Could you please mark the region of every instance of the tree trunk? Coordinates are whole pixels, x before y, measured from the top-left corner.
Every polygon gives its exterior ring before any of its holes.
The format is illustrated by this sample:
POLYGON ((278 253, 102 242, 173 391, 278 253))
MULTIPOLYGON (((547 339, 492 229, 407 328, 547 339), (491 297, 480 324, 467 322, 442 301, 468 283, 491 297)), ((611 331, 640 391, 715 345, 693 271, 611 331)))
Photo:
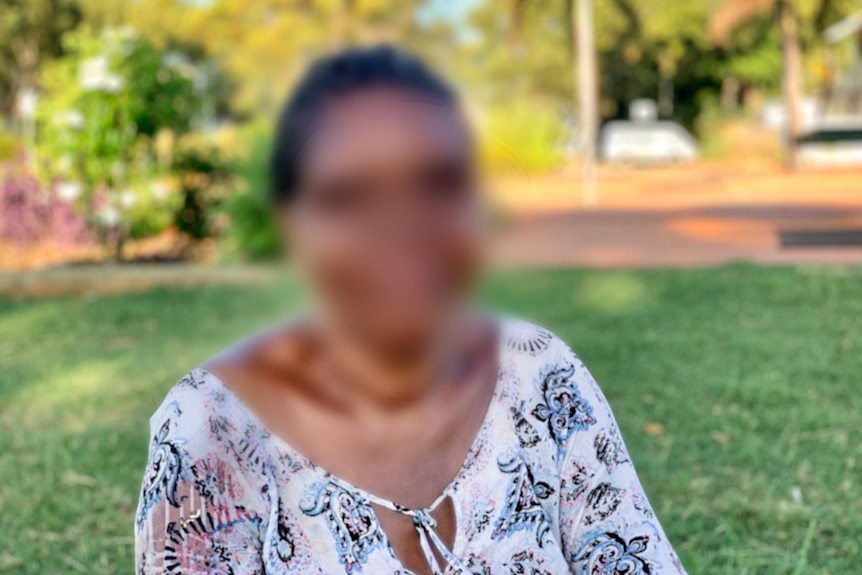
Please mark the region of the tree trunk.
POLYGON ((724 111, 730 113, 736 112, 738 108, 739 98, 741 87, 739 81, 733 77, 727 77, 723 79, 721 89, 721 106, 724 111))
POLYGON ((798 152, 798 139, 801 134, 802 94, 802 57, 798 31, 798 23, 794 0, 778 0, 779 17, 779 26, 781 34, 783 57, 783 94, 786 119, 785 128, 786 150, 786 161, 789 168, 794 169, 798 168, 799 163, 798 152))
POLYGON ((119 230, 115 242, 112 256, 115 263, 122 263, 124 259, 125 234, 119 230))
POLYGON ((675 104, 674 99, 674 80, 673 76, 664 76, 660 79, 658 93, 658 108, 660 118, 669 119, 673 117, 675 104))
POLYGON ((665 51, 658 58, 659 80, 657 97, 659 116, 660 118, 669 119, 673 117, 675 102, 675 83, 676 63, 673 57, 669 52, 665 51))
POLYGON ((598 97, 599 96, 597 62, 594 37, 594 21, 593 0, 573 0, 577 2, 576 19, 577 85, 579 94, 580 114, 579 114, 582 145, 583 165, 583 203, 589 207, 597 202, 597 165, 598 123, 598 97))

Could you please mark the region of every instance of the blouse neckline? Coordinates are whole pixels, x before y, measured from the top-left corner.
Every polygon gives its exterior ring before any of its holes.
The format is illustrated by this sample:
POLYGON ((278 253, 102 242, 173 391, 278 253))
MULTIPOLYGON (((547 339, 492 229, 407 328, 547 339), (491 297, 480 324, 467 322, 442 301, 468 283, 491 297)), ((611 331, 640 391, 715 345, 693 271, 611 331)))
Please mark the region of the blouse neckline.
POLYGON ((496 343, 496 352, 495 363, 496 373, 493 391, 486 407, 484 416, 459 469, 438 497, 428 506, 418 509, 407 506, 376 495, 332 473, 307 456, 285 439, 265 425, 257 414, 232 387, 206 368, 200 367, 196 370, 214 383, 230 397, 237 408, 258 428, 264 431, 269 439, 282 451, 290 454, 292 458, 321 474, 323 478, 359 496, 368 503, 373 503, 394 511, 411 516, 430 513, 448 497, 452 497, 481 450, 483 439, 487 434, 494 419, 494 412, 501 399, 505 379, 503 369, 505 362, 504 354, 508 352, 505 320, 499 318, 494 320, 496 343))

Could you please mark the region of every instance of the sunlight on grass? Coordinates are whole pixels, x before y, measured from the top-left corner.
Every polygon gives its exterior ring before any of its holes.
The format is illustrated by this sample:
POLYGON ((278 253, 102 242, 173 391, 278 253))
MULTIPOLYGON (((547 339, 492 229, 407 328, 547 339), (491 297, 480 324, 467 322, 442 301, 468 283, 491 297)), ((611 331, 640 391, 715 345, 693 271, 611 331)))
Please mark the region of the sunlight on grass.
POLYGON ((577 292, 572 294, 573 302, 580 302, 598 311, 608 313, 624 313, 647 303, 645 299, 649 296, 642 279, 632 274, 615 273, 606 275, 586 277, 581 283, 577 292))
MULTIPOLYGON (((24 418, 17 417, 15 422, 36 425, 47 425, 73 432, 80 431, 88 426, 98 411, 92 408, 94 400, 107 394, 118 396, 122 390, 117 388, 122 385, 122 379, 117 376, 121 373, 116 362, 94 360, 74 366, 27 386, 19 388, 16 393, 11 394, 10 401, 16 403, 24 414, 24 418)), ((120 404, 113 406, 111 413, 98 415, 113 417, 121 417, 132 410, 133 406, 120 404)))

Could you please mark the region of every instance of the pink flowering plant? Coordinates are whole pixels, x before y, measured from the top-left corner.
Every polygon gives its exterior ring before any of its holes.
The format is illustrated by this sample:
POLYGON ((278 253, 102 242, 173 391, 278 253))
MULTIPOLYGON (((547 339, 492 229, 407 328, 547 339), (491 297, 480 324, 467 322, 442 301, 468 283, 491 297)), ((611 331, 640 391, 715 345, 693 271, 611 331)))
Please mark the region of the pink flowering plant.
POLYGON ((68 202, 59 197, 53 189, 43 187, 30 170, 23 155, 6 164, 0 176, 0 239, 20 245, 49 241, 62 245, 73 245, 92 241, 92 235, 85 218, 68 202))

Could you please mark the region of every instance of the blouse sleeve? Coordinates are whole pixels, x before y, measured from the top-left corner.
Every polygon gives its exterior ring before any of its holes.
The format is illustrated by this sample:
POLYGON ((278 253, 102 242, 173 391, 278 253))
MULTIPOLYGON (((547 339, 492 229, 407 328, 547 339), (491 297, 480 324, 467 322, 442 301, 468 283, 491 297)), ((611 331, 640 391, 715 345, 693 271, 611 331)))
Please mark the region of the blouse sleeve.
POLYGON ((656 575, 685 574, 684 570, 647 500, 611 410, 603 394, 581 361, 566 347, 567 363, 574 369, 573 408, 581 415, 579 428, 571 436, 563 457, 560 495, 561 535, 572 573, 576 575, 591 575, 597 573, 637 575, 646 574, 656 575))
POLYGON ((260 498, 265 492, 251 480, 225 436, 231 431, 227 421, 201 415, 201 404, 185 403, 170 396, 151 420, 151 442, 135 525, 136 567, 138 575, 171 573, 244 575, 263 573, 261 554, 266 515, 260 498))

